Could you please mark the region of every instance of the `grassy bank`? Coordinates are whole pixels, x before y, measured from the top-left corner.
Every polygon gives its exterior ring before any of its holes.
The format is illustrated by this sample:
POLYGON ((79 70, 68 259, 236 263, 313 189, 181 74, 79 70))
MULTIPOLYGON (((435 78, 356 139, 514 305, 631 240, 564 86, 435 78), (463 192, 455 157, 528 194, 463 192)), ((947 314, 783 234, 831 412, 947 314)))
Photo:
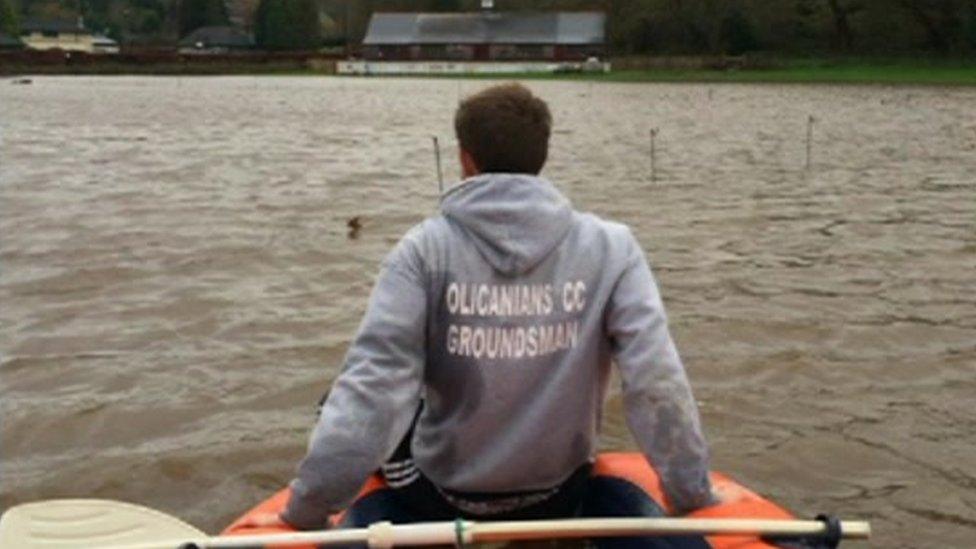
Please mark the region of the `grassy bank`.
POLYGON ((303 66, 286 64, 279 65, 219 64, 206 66, 200 65, 161 64, 157 65, 132 64, 105 64, 103 65, 89 65, 76 67, 17 65, 0 67, 0 78, 8 78, 46 75, 55 76, 219 76, 242 75, 270 75, 323 74, 308 69, 303 66))

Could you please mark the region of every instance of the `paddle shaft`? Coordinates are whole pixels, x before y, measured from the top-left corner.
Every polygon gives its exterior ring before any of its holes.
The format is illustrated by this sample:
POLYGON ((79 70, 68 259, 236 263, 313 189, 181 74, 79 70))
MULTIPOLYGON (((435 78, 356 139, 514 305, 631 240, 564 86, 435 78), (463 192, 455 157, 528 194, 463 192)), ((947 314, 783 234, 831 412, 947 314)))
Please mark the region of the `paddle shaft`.
MULTIPOLYGON (((816 536, 827 534, 827 526, 820 521, 741 519, 648 518, 595 518, 539 521, 487 522, 450 522, 395 525, 385 522, 377 523, 367 528, 273 534, 211 537, 202 539, 165 541, 127 546, 123 549, 173 549, 188 545, 206 549, 316 544, 321 545, 333 545, 364 542, 373 548, 442 544, 483 543, 507 541, 572 538, 671 535, 750 535, 773 536, 816 536)), ((865 539, 871 535, 869 523, 857 521, 841 521, 841 533, 844 538, 865 539)))

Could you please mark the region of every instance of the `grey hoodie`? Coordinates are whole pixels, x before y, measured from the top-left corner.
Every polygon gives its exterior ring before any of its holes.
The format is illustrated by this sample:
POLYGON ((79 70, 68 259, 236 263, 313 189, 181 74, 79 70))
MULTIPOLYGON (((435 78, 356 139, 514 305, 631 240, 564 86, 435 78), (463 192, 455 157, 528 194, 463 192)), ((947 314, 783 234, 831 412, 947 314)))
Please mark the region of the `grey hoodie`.
POLYGON ((550 182, 535 176, 498 173, 472 177, 446 193, 440 213, 410 230, 385 260, 365 316, 325 404, 298 473, 284 519, 301 528, 321 527, 329 514, 349 505, 365 479, 388 458, 409 428, 421 396, 426 400, 412 440, 413 458, 419 470, 441 488, 463 492, 520 492, 553 488, 594 456, 612 361, 619 369, 628 425, 644 454, 660 474, 665 491, 678 513, 709 504, 708 453, 693 395, 669 332, 659 292, 640 247, 627 227, 576 211, 550 182))

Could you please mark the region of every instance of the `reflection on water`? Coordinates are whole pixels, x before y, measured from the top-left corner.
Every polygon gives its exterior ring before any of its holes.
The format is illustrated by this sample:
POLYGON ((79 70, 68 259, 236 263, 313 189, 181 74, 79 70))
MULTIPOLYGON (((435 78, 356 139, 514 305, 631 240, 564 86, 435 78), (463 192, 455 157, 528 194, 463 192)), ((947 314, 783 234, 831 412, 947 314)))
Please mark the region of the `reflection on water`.
MULTIPOLYGON (((304 448, 316 400, 335 374, 364 307, 378 263, 403 231, 436 209, 437 184, 430 135, 440 135, 447 179, 458 177, 450 122, 460 86, 454 81, 287 78, 37 78, 32 86, 0 85, 0 121, 4 137, 0 168, 0 380, 2 384, 2 504, 64 496, 108 497, 150 504, 213 531, 287 481, 304 448), (361 226, 353 240, 346 223, 357 215, 361 226)), ((976 536, 976 208, 976 89, 800 86, 617 85, 534 82, 530 86, 551 102, 556 122, 547 174, 580 207, 632 224, 663 286, 674 332, 701 402, 716 467, 805 516, 824 511, 875 521, 877 546, 900 546, 924 539, 943 546, 964 546, 976 536), (811 170, 805 171, 807 118, 815 115, 811 170), (650 128, 657 128, 655 181, 650 181, 650 128)), ((605 426, 605 447, 631 445, 614 395, 605 426)), ((484 83, 465 80, 460 89, 468 93, 484 83)))

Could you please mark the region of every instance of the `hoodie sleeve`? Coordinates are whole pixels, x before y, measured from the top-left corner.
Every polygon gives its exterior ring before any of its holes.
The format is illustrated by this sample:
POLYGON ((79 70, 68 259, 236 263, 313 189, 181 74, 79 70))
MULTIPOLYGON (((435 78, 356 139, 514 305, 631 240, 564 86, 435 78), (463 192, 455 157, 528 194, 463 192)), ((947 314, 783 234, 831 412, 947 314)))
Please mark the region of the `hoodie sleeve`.
POLYGON ((303 530, 327 526, 327 516, 349 505, 364 482, 392 452, 408 430, 419 402, 425 359, 427 306, 425 272, 416 244, 408 235, 388 256, 373 290, 365 316, 345 359, 343 370, 333 384, 311 437, 307 453, 299 466, 296 478, 291 483, 292 495, 282 516, 285 521, 303 530))
POLYGON ((641 450, 658 473, 675 513, 682 514, 711 503, 712 498, 708 472, 708 448, 702 432, 698 410, 683 366, 667 327, 667 320, 657 285, 638 243, 629 232, 630 246, 627 264, 612 293, 607 314, 607 328, 612 344, 615 361, 620 371, 627 422, 641 450))

